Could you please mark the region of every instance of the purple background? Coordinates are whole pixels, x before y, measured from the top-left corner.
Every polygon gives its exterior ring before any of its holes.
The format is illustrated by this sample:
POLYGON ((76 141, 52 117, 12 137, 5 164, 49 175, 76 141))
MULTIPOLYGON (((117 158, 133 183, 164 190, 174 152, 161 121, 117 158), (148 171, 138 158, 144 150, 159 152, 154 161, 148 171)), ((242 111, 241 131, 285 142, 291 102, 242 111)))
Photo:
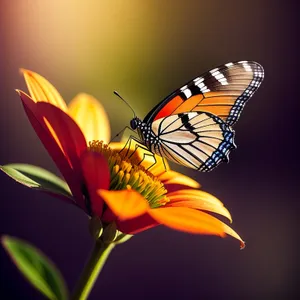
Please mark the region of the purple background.
MULTIPOLYGON (((264 65, 266 76, 262 86, 247 106, 235 128, 238 149, 232 153, 230 165, 223 164, 211 173, 200 173, 177 166, 172 167, 198 180, 205 190, 220 198, 233 216, 233 227, 247 242, 246 250, 239 251, 238 243, 231 238, 222 239, 215 237, 189 235, 159 227, 138 235, 114 250, 91 294, 91 299, 226 299, 296 299, 299 292, 296 285, 299 271, 297 241, 299 235, 296 214, 299 207, 299 112, 299 71, 296 67, 298 9, 292 1, 264 1, 129 1, 126 5, 121 1, 53 1, 0 1, 0 68, 1 72, 0 101, 0 132, 1 136, 0 163, 22 162, 35 164, 56 172, 55 167, 30 126, 14 88, 26 89, 23 80, 18 73, 18 67, 25 67, 40 73, 50 80, 68 101, 78 92, 88 92, 99 98, 108 111, 114 134, 126 125, 131 117, 130 112, 111 92, 116 88, 134 107, 142 118, 158 101, 190 79, 218 65, 237 60, 255 60, 264 65)), ((82 212, 57 200, 22 187, 1 173, 0 234, 7 234, 27 240, 37 246, 55 262, 66 279, 69 288, 73 288, 93 244, 87 229, 88 221, 82 212)), ((2 299, 42 299, 43 297, 26 282, 1 247, 0 252, 0 288, 2 299)))

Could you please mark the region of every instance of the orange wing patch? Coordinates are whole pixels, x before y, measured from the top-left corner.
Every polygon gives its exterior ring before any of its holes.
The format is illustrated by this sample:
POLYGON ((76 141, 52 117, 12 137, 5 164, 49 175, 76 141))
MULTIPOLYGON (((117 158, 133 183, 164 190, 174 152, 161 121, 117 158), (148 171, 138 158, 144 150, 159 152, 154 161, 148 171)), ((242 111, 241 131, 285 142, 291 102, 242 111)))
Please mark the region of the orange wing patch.
POLYGON ((159 113, 155 117, 154 121, 171 115, 176 115, 182 113, 190 112, 194 111, 201 112, 208 112, 220 117, 225 120, 228 116, 231 109, 235 102, 237 97, 234 95, 226 95, 226 93, 220 92, 210 92, 205 94, 200 94, 193 96, 186 100, 184 100, 178 95, 165 105, 159 113))
POLYGON ((200 105, 196 107, 193 111, 210 113, 223 119, 224 121, 228 117, 230 110, 233 107, 230 105, 220 105, 216 106, 210 105, 200 105))
POLYGON ((181 105, 184 101, 181 97, 177 95, 176 97, 175 97, 164 106, 155 117, 154 121, 155 120, 174 114, 174 110, 181 105))
POLYGON ((200 94, 191 97, 183 102, 172 114, 186 113, 187 112, 193 111, 196 106, 202 101, 203 101, 203 96, 204 95, 200 94))
POLYGON ((236 99, 236 97, 230 96, 221 96, 223 97, 218 96, 216 97, 204 98, 198 105, 198 106, 209 105, 232 105, 235 103, 236 99))

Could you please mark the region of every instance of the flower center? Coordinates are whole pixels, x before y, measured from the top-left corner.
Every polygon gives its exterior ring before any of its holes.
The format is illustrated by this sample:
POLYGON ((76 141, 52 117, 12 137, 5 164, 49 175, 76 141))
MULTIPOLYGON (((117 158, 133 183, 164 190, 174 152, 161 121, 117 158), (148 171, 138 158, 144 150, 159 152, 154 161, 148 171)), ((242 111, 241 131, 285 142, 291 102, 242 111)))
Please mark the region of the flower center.
POLYGON ((112 149, 101 141, 94 140, 96 141, 89 142, 89 150, 100 153, 107 159, 110 171, 110 190, 123 190, 130 187, 138 192, 148 201, 151 208, 156 208, 165 204, 170 201, 166 196, 167 191, 161 181, 157 179, 154 175, 145 169, 142 165, 138 165, 134 160, 124 154, 112 149))

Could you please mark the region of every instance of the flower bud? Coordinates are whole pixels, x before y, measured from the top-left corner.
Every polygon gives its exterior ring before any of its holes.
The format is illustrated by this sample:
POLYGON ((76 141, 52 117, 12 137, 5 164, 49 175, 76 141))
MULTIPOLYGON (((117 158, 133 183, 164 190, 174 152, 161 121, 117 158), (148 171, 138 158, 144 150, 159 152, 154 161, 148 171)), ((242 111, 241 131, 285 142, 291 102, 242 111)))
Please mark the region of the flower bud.
POLYGON ((99 217, 95 216, 94 216, 90 219, 89 226, 89 230, 92 237, 96 240, 98 240, 101 236, 103 232, 103 226, 101 221, 99 217))
POLYGON ((112 222, 105 227, 101 238, 104 243, 111 243, 117 238, 118 234, 118 232, 117 227, 115 222, 112 222))

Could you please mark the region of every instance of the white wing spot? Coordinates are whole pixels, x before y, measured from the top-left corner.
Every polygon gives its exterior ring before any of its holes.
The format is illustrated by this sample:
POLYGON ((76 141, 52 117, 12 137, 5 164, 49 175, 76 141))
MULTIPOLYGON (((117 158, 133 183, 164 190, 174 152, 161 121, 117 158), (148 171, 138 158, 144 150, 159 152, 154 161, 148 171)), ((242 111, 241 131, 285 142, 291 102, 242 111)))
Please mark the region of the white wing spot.
POLYGON ((243 65, 244 69, 248 72, 252 72, 252 70, 251 66, 247 63, 243 63, 243 65))
POLYGON ((213 74, 211 75, 215 77, 220 74, 221 74, 218 70, 216 71, 210 74, 213 74))
POLYGON ((217 81, 218 80, 222 85, 228 85, 227 79, 225 77, 220 71, 214 71, 216 72, 212 73, 212 77, 213 75, 217 81))
POLYGON ((189 119, 191 119, 199 115, 197 114, 199 113, 194 112, 190 112, 189 114, 188 112, 189 119))
POLYGON ((192 96, 192 93, 190 89, 186 89, 182 91, 185 95, 187 99, 188 98, 192 96))
POLYGON ((183 91, 189 87, 186 85, 181 88, 179 89, 182 91, 183 91))
POLYGON ((219 74, 218 74, 214 77, 218 80, 225 77, 224 76, 224 75, 219 72, 219 74))
POLYGON ((203 82, 200 82, 196 84, 199 88, 202 93, 209 92, 210 91, 207 87, 203 82))
POLYGON ((229 84, 226 78, 225 77, 217 80, 223 85, 228 85, 229 84))
POLYGON ((194 80, 195 85, 199 85, 200 83, 204 81, 204 78, 200 77, 199 77, 195 79, 194 80))
POLYGON ((201 83, 195 84, 201 89, 206 86, 205 85, 203 82, 199 82, 201 83))
POLYGON ((220 69, 216 68, 214 69, 213 69, 209 72, 212 74, 220 69))

